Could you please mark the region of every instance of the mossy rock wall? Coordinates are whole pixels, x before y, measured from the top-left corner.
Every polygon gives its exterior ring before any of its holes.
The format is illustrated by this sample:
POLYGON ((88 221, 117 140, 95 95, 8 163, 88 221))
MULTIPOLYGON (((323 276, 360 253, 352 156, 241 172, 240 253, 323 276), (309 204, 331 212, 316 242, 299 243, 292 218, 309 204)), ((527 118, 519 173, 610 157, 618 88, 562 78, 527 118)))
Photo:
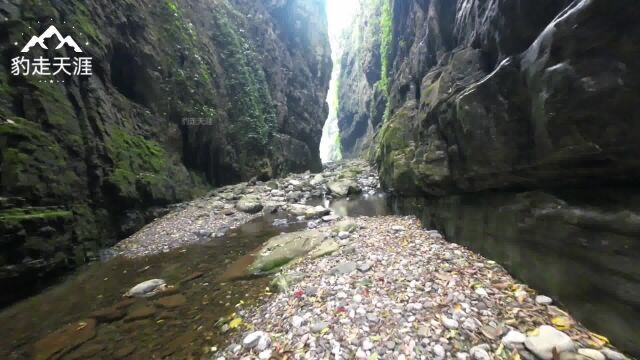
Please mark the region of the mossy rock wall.
MULTIPOLYGON (((11 267, 26 258, 67 267, 75 267, 98 249, 132 233, 153 217, 153 209, 195 197, 210 188, 256 177, 265 179, 294 171, 320 168, 318 145, 323 124, 328 112, 325 102, 331 70, 330 54, 323 0, 291 0, 275 2, 239 0, 132 0, 118 1, 96 0, 79 1, 27 0, 0 4, 0 134, 0 197, 3 211, 13 211, 11 216, 0 216, 0 226, 9 226, 22 236, 3 236, 0 267, 11 267), (92 76, 49 76, 45 83, 42 77, 13 75, 10 62, 33 35, 39 35, 52 24, 64 35, 71 35, 93 62, 92 76), (44 241, 36 233, 48 223, 31 224, 32 217, 21 218, 19 209, 51 209, 64 212, 64 219, 44 241), (34 231, 19 231, 24 225, 34 231), (33 243, 46 245, 30 249, 33 243)), ((29 57, 73 56, 68 49, 41 49, 35 46, 29 57)))

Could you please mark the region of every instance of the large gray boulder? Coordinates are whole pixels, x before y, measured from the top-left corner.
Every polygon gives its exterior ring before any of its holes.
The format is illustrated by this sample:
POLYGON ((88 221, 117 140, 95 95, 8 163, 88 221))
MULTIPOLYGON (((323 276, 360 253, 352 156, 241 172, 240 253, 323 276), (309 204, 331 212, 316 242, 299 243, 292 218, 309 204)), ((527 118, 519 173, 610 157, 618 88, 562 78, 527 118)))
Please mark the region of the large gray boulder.
POLYGON ((358 185, 354 180, 347 179, 339 180, 338 181, 330 182, 327 186, 331 194, 341 197, 347 196, 348 195, 360 193, 362 189, 358 185))
POLYGON ((243 196, 236 204, 236 208, 240 211, 245 212, 250 214, 254 214, 259 212, 264 208, 258 197, 254 196, 243 196))

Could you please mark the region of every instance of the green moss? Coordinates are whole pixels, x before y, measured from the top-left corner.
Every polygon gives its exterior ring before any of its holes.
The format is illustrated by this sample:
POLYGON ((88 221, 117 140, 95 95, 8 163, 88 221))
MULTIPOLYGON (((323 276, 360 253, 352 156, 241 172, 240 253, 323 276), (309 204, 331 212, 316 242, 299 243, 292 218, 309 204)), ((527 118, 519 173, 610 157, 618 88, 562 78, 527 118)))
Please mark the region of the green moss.
POLYGON ((263 150, 270 140, 275 128, 275 115, 267 81, 259 63, 255 60, 256 56, 250 45, 239 33, 239 29, 226 14, 231 11, 227 9, 222 9, 213 15, 217 26, 216 39, 219 43, 219 48, 224 49, 222 58, 227 77, 225 86, 231 101, 229 116, 232 122, 230 132, 234 142, 244 149, 249 148, 254 152, 263 150))
POLYGON ((2 173, 2 186, 10 193, 30 199, 34 198, 41 199, 45 197, 54 198, 68 198, 82 186, 82 182, 68 165, 66 153, 50 134, 46 133, 36 124, 22 118, 13 117, 0 124, 0 134, 8 140, 4 144, 0 144, 3 156, 3 160, 0 166, 0 173, 2 173))
POLYGON ((168 161, 167 156, 162 148, 158 143, 148 140, 119 128, 113 128, 111 132, 110 137, 106 144, 109 153, 114 162, 114 168, 108 179, 114 184, 118 186, 123 196, 136 197, 136 181, 139 177, 144 176, 148 178, 151 174, 159 176, 165 176, 168 166, 168 161))
POLYGON ((27 20, 35 20, 51 18, 58 18, 58 13, 56 9, 52 6, 49 0, 25 0, 23 3, 21 8, 22 12, 22 17, 27 20))
POLYGON ((390 86, 389 80, 390 64, 391 50, 393 30, 392 27, 392 17, 391 0, 383 0, 383 4, 380 25, 382 33, 381 46, 380 52, 382 68, 381 71, 381 79, 379 83, 380 88, 382 89, 387 97, 389 96, 390 86))
POLYGON ((56 209, 25 208, 14 208, 0 211, 0 221, 19 221, 33 219, 42 219, 65 218, 70 218, 74 216, 71 211, 56 209))
POLYGON ((338 132, 337 132, 334 139, 334 148, 336 149, 336 153, 334 159, 335 160, 337 161, 342 160, 343 156, 342 149, 340 133, 338 132))
POLYGON ((29 77, 28 80, 31 86, 35 88, 34 93, 35 97, 40 101, 46 114, 47 121, 52 125, 59 128, 63 128, 70 130, 69 126, 75 123, 72 119, 75 119, 75 113, 71 104, 67 97, 65 88, 56 83, 39 82, 33 77, 29 77))
POLYGON ((75 27, 74 32, 79 32, 88 37, 93 43, 98 44, 102 44, 102 39, 100 33, 96 28, 94 23, 92 19, 93 17, 90 12, 85 5, 83 1, 73 0, 73 13, 69 16, 68 23, 75 27))

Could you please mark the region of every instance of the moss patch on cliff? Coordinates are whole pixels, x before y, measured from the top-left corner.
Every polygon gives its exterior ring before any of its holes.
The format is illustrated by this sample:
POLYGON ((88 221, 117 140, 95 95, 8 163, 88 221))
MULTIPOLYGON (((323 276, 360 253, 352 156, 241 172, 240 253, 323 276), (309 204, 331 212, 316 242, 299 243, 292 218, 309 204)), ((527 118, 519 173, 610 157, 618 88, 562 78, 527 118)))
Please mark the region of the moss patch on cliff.
POLYGON ((120 191, 120 195, 133 198, 137 197, 136 182, 138 178, 145 179, 145 181, 153 182, 160 181, 166 172, 168 165, 168 160, 164 151, 160 145, 153 141, 147 140, 142 137, 128 132, 120 128, 112 128, 110 139, 106 143, 108 151, 114 162, 114 167, 109 179, 120 191))
POLYGON ((5 138, 5 142, 0 144, 2 152, 2 163, 0 168, 2 175, 2 186, 10 193, 35 201, 39 201, 44 198, 65 198, 70 197, 80 184, 80 180, 74 172, 68 167, 66 154, 60 146, 51 135, 45 132, 36 124, 22 118, 13 117, 5 119, 0 119, 0 135, 5 138))
POLYGON ((393 30, 392 29, 392 17, 391 0, 383 0, 382 15, 381 13, 380 25, 382 34, 380 54, 382 67, 381 74, 381 79, 379 83, 380 88, 382 89, 387 97, 389 96, 390 86, 389 78, 390 66, 390 62, 393 30))
POLYGON ((267 82, 263 71, 255 59, 255 54, 250 43, 241 36, 238 27, 229 16, 231 10, 225 9, 214 14, 214 18, 219 32, 215 35, 223 52, 223 66, 227 70, 225 86, 231 101, 229 116, 231 123, 231 135, 235 143, 247 148, 257 151, 264 148, 269 141, 275 129, 275 115, 267 82))

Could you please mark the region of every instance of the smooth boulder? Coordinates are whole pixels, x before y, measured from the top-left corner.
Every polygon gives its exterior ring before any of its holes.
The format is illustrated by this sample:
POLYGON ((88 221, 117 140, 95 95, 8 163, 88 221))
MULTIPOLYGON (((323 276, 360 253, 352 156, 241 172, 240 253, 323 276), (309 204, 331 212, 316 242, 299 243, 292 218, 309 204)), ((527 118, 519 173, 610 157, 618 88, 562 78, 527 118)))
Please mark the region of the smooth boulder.
POLYGON ((553 349, 555 348, 558 353, 567 352, 573 352, 575 349, 575 345, 570 337, 566 334, 558 330, 551 326, 543 325, 538 328, 536 334, 532 336, 528 336, 525 341, 525 347, 541 359, 548 360, 553 360, 553 349))
POLYGON ((302 231, 278 235, 268 240, 263 246, 257 255, 254 261, 249 268, 249 273, 256 274, 266 272, 282 266, 295 259, 306 255, 320 244, 324 239, 324 234, 319 231, 313 230, 302 231))
POLYGON ((257 197, 251 196, 243 196, 236 204, 236 208, 240 211, 251 214, 254 214, 259 212, 263 209, 263 205, 257 197))

